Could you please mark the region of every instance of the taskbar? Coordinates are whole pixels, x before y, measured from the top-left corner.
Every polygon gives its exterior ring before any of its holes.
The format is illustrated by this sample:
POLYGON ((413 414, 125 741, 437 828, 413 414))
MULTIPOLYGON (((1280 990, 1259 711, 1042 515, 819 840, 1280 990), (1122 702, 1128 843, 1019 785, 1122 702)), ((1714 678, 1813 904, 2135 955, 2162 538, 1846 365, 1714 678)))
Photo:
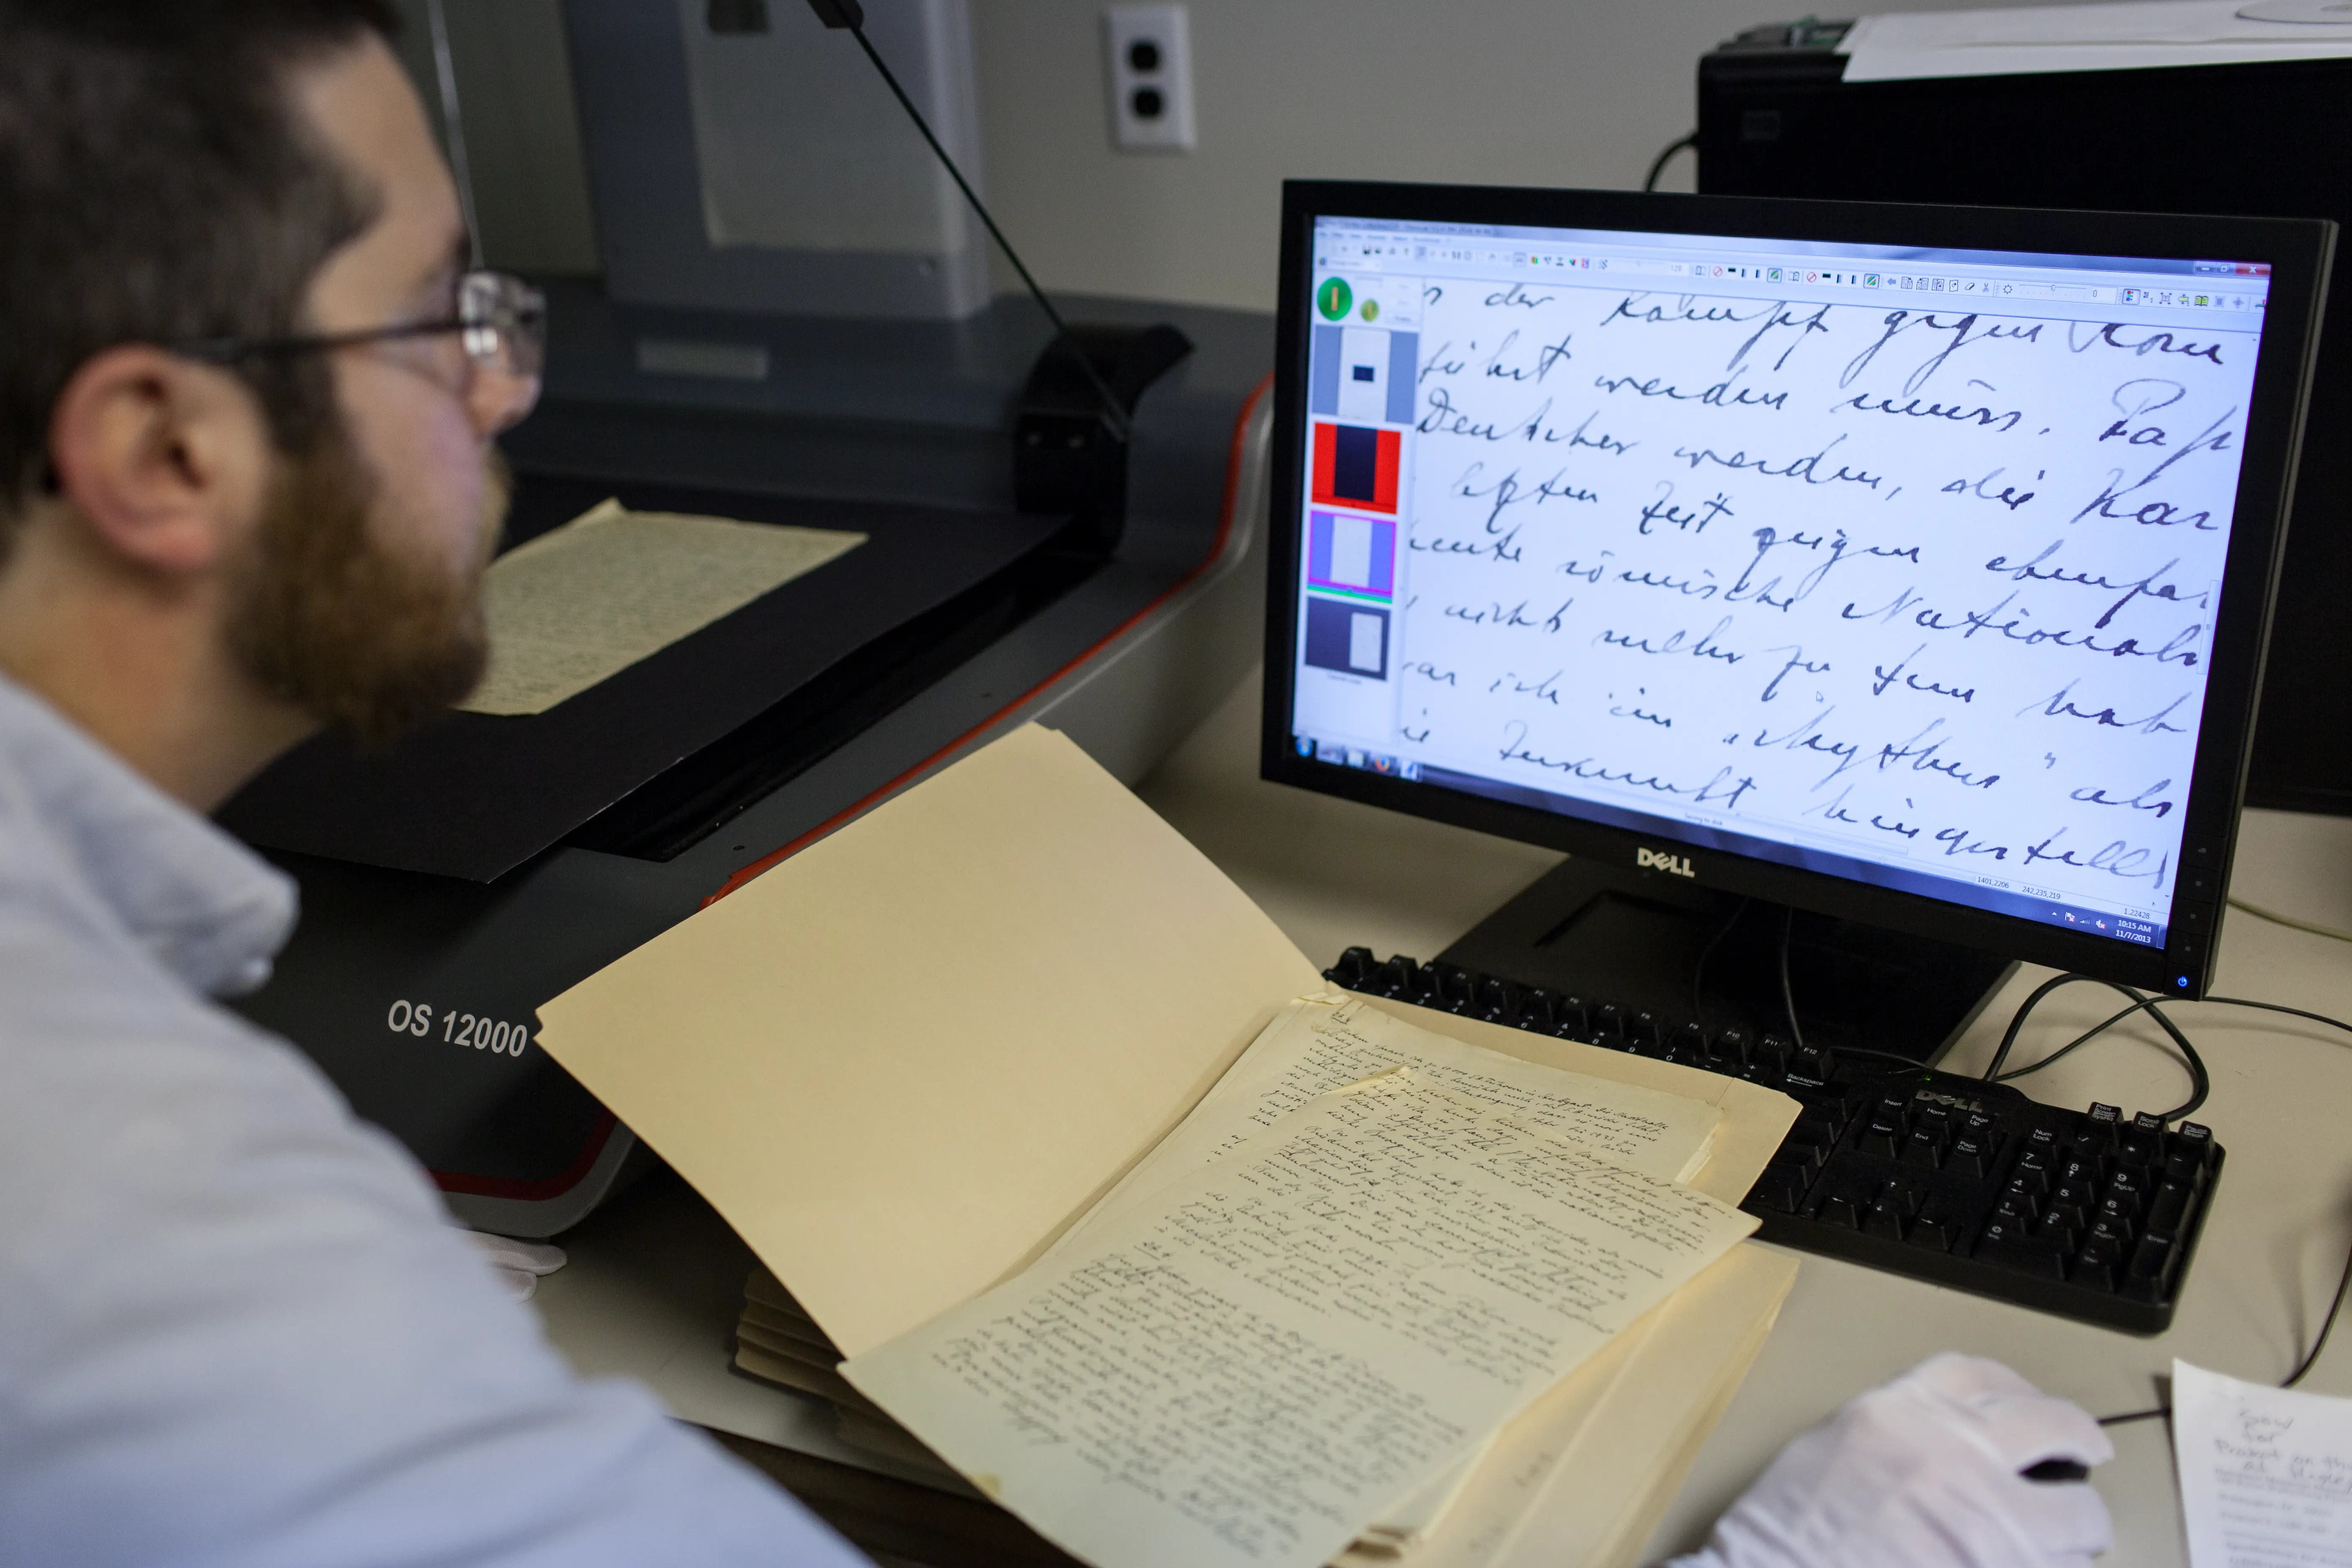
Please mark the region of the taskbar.
POLYGON ((1677 842, 1695 848, 1721 851, 1994 913, 2079 931, 2091 935, 2139 946, 2162 948, 2167 936, 2164 925, 2017 890, 1991 888, 1966 880, 1735 832, 1683 823, 1651 814, 1486 778, 1358 746, 1296 736, 1293 747, 1301 758, 1454 791, 1677 842))

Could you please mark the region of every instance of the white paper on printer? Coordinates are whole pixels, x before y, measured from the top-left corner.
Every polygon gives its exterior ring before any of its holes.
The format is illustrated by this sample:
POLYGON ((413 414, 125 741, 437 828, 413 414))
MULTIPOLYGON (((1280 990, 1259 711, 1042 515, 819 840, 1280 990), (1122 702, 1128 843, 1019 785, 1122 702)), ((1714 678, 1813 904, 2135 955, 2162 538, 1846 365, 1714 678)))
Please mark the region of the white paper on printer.
POLYGON ((843 1375, 1043 1534, 1104 1568, 1315 1568, 1347 1545, 1384 1506, 1422 1485, 1749 1233, 1756 1221, 1717 1199, 1620 1165, 1442 1088, 1409 1068, 1310 1100, 1213 1164, 1195 1166, 1031 1269, 842 1369, 843 1375))
POLYGON ((2352 1568, 2352 1401, 2247 1383, 2174 1361, 2172 1399, 2176 1454, 2191 1568, 2352 1568))
POLYGON ((1850 58, 1843 79, 1849 81, 2135 68, 2332 58, 2352 55, 2352 22, 2271 20, 2295 8, 2269 0, 2126 0, 2110 4, 1957 10, 1867 16, 1857 21, 1838 47, 1850 58))

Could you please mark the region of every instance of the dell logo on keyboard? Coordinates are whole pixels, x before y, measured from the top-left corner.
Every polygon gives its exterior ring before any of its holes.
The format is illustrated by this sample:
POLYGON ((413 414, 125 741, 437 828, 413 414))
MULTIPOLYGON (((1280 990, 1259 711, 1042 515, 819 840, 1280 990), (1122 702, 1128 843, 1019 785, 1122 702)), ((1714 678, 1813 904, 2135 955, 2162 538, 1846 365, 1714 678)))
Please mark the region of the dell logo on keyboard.
POLYGON ((1637 851, 1637 867, 1645 869, 1657 869, 1685 878, 1695 878, 1696 874, 1689 858, 1641 847, 1637 851))

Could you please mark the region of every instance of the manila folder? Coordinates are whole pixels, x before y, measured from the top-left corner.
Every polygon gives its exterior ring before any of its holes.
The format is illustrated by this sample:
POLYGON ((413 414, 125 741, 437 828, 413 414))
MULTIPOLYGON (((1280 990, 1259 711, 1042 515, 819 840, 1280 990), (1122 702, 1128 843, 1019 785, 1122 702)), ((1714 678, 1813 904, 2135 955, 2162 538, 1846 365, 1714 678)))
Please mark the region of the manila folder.
POLYGON ((1030 725, 969 756, 798 854, 541 1007, 541 1045, 714 1205, 845 1356, 857 1356, 979 1294, 1027 1262, 1184 1117, 1254 1037, 1298 994, 1322 988, 1318 973, 1270 921, 1201 853, 1061 734, 1030 725))

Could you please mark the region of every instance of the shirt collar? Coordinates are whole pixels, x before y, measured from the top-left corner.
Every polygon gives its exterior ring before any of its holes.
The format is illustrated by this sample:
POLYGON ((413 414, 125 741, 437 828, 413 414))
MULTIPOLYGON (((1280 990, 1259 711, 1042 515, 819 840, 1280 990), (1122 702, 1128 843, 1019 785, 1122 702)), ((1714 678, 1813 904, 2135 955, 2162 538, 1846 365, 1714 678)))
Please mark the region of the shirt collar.
POLYGON ((52 708, 18 685, 0 677, 0 817, 20 816, 20 830, 39 837, 87 891, 162 965, 199 992, 221 996, 250 991, 268 981, 273 958, 291 932, 298 909, 295 884, 211 822, 169 796, 52 708))

